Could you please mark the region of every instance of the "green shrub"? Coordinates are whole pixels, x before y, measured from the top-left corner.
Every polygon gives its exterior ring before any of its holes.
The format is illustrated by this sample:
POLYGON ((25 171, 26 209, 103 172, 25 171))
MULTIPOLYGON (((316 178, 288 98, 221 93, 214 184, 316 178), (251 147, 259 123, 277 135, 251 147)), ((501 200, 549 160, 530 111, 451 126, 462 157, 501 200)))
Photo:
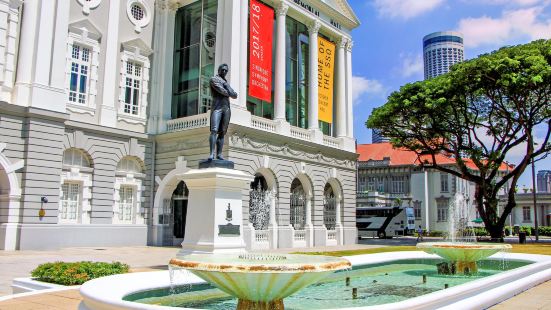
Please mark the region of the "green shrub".
POLYGON ((445 237, 447 234, 447 232, 442 231, 438 231, 434 230, 436 231, 429 231, 428 236, 433 237, 445 237))
POLYGON ((89 280, 105 276, 124 273, 127 273, 129 269, 129 265, 118 262, 109 263, 101 262, 82 261, 73 263, 63 262, 58 262, 41 264, 31 272, 32 277, 40 281, 64 285, 79 285, 89 280))
POLYGON ((551 226, 540 226, 538 227, 539 235, 542 236, 551 236, 551 226))

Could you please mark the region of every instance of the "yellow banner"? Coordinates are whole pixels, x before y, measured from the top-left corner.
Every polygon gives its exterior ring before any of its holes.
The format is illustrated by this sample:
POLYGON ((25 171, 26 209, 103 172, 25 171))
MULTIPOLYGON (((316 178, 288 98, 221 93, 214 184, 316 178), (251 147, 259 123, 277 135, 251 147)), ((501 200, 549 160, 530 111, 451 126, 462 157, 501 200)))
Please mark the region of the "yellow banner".
POLYGON ((329 123, 332 123, 333 109, 333 94, 334 74, 335 44, 332 43, 318 36, 318 101, 318 116, 319 120, 329 123))

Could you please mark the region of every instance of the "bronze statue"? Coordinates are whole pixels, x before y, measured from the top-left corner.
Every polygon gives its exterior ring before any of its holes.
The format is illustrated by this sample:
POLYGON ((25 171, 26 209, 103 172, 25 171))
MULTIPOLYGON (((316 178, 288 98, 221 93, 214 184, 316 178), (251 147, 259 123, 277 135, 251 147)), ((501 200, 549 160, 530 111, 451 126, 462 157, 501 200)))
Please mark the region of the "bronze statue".
POLYGON ((214 76, 210 79, 210 84, 213 100, 210 118, 210 138, 209 136, 210 154, 207 160, 213 160, 215 157, 215 144, 216 146, 216 159, 223 160, 222 152, 224 141, 224 137, 227 131, 231 115, 231 112, 229 98, 237 99, 237 94, 228 83, 225 78, 228 72, 229 68, 227 64, 221 64, 218 69, 218 75, 214 76))

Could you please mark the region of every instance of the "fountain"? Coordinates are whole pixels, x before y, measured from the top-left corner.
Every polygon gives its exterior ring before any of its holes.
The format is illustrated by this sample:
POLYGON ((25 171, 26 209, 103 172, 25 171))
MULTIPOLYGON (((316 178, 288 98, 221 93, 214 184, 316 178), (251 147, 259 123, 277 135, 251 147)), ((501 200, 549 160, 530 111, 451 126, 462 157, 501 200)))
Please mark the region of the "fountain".
POLYGON ((435 254, 445 259, 447 263, 438 266, 439 272, 451 274, 465 274, 476 273, 478 269, 476 262, 486 258, 498 252, 511 249, 511 245, 505 244, 477 243, 476 237, 472 228, 469 224, 469 209, 463 194, 456 193, 452 202, 449 206, 449 220, 448 222, 449 242, 425 242, 417 244, 417 248, 424 251, 429 254, 435 254))
POLYGON ((194 254, 179 256, 170 261, 170 266, 184 268, 223 291, 239 299, 237 306, 238 310, 252 309, 267 310, 284 309, 283 299, 288 296, 311 284, 315 283, 337 270, 349 269, 351 265, 348 260, 335 257, 298 255, 284 254, 286 255, 259 253, 243 253, 239 254, 212 255, 208 254, 194 254))

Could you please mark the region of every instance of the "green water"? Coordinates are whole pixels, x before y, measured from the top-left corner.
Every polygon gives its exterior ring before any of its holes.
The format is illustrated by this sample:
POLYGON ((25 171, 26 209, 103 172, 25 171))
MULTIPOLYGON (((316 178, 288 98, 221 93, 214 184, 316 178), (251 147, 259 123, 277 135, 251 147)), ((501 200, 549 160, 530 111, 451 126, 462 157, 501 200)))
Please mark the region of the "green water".
MULTIPOLYGON (((402 260, 389 263, 368 265, 357 267, 350 271, 344 271, 335 273, 319 283, 312 285, 285 299, 284 303, 287 310, 319 309, 369 306, 397 302, 444 289, 446 284, 450 287, 459 285, 529 264, 529 262, 515 261, 505 261, 486 260, 478 262, 479 272, 474 275, 438 275, 435 265, 443 260, 426 259, 420 260, 402 260), (352 298, 352 288, 357 288, 357 299, 352 298), (346 286, 346 277, 350 277, 350 286, 346 286), (426 275, 427 282, 423 283, 423 275, 426 275)), ((177 294, 170 294, 169 288, 146 291, 126 296, 124 300, 142 303, 178 307, 220 310, 235 310, 238 300, 207 284, 198 285, 177 287, 172 290, 177 294)))

